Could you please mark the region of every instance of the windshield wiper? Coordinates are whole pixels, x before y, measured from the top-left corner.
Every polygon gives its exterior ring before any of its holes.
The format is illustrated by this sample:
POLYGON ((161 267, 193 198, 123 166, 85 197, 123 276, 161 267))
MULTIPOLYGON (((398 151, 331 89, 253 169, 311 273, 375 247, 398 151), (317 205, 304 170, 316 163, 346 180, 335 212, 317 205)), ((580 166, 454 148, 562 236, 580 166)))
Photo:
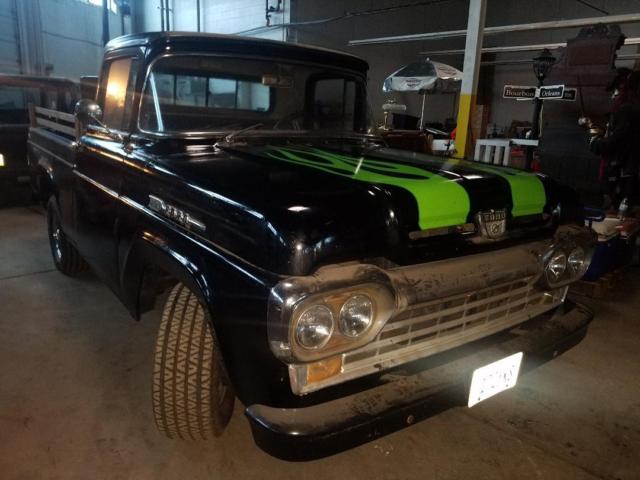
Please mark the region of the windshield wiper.
POLYGON ((234 131, 230 133, 224 137, 224 141, 228 144, 232 144, 234 141, 236 136, 237 136, 243 133, 263 126, 263 123, 257 123, 252 125, 251 125, 242 129, 234 131))

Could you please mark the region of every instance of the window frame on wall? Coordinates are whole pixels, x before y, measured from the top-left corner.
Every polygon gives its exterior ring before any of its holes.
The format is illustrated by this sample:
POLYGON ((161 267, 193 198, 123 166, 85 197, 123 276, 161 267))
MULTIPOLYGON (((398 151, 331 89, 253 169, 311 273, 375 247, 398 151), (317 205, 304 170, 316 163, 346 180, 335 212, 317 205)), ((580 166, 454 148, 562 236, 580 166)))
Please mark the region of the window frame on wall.
MULTIPOLYGON (((118 12, 118 6, 116 0, 109 0, 109 9, 112 13, 117 14, 118 12)), ((103 0, 80 0, 90 5, 98 7, 102 7, 103 5, 103 0)))

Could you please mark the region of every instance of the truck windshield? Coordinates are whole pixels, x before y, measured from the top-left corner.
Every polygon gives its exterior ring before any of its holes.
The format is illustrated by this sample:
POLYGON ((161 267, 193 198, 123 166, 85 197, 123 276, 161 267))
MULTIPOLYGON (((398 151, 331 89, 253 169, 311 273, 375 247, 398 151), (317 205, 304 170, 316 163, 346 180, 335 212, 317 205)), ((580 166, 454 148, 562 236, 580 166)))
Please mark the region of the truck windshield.
POLYGON ((180 132, 233 131, 260 123, 264 129, 302 130, 364 131, 366 126, 366 97, 363 79, 357 73, 313 65, 280 63, 272 61, 204 56, 179 55, 162 58, 155 62, 146 80, 139 118, 140 129, 151 132, 180 132))

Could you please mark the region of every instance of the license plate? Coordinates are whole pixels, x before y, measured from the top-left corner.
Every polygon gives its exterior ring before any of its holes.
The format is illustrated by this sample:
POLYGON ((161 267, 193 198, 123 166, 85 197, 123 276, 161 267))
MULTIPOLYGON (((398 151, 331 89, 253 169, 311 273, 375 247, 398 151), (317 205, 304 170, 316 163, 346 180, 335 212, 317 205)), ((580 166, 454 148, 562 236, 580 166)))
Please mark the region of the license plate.
POLYGON ((516 384, 523 355, 522 351, 477 369, 473 373, 468 402, 468 407, 471 407, 480 402, 516 385, 516 384))

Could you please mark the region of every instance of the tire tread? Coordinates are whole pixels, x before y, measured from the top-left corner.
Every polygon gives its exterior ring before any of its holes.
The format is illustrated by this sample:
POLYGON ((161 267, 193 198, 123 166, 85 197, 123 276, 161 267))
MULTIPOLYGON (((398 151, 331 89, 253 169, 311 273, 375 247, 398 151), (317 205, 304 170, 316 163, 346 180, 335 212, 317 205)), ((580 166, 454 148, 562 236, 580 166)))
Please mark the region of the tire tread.
POLYGON ((153 369, 152 398, 154 416, 157 428, 170 438, 191 439, 204 439, 220 435, 228 422, 233 408, 233 397, 228 388, 221 389, 220 384, 226 377, 219 355, 214 336, 204 309, 195 294, 182 284, 178 284, 170 292, 164 307, 156 344, 153 369))

